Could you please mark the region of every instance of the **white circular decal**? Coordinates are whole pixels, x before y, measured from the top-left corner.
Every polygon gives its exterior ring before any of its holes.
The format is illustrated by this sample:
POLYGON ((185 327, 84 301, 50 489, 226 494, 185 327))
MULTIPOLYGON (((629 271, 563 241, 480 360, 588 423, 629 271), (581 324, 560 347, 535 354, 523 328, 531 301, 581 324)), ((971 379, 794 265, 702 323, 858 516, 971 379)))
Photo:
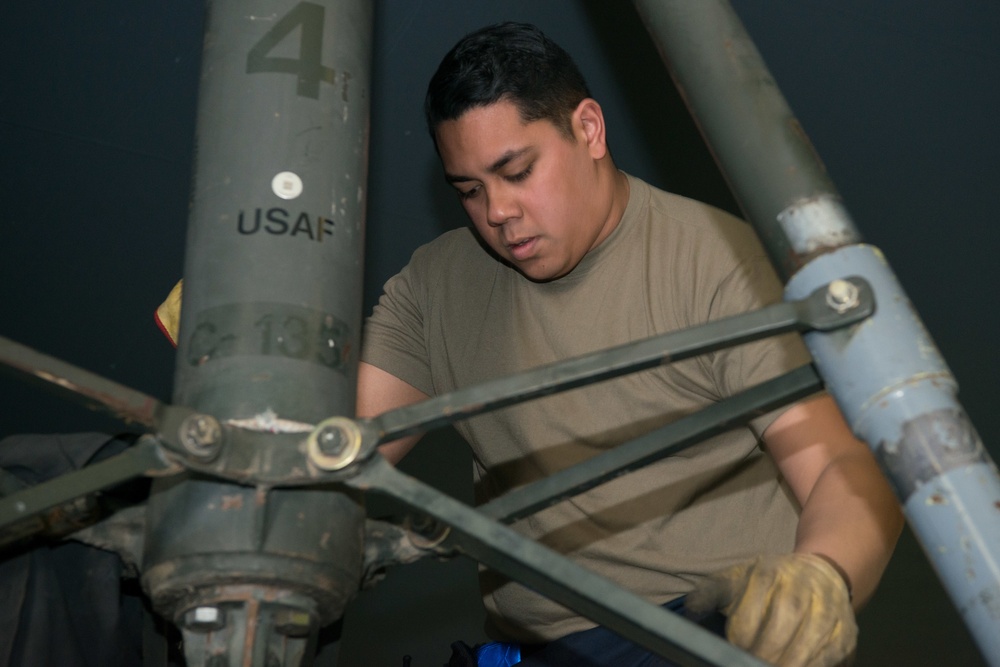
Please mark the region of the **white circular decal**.
POLYGON ((273 179, 271 184, 273 192, 279 197, 283 199, 293 199, 298 197, 303 191, 303 184, 301 178, 293 172, 286 171, 278 173, 273 179))

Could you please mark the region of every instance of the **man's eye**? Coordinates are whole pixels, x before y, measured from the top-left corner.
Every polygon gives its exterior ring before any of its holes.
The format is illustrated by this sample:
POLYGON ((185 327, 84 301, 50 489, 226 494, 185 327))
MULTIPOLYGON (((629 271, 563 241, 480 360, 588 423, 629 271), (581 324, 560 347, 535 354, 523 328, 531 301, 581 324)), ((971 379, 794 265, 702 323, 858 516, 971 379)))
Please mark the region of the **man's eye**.
POLYGON ((478 194, 481 189, 481 186, 477 186, 465 191, 459 190, 458 194, 460 199, 467 200, 473 198, 478 194))
POLYGON ((508 176, 506 180, 513 182, 520 182, 525 180, 531 173, 533 165, 529 165, 526 169, 518 173, 508 176))

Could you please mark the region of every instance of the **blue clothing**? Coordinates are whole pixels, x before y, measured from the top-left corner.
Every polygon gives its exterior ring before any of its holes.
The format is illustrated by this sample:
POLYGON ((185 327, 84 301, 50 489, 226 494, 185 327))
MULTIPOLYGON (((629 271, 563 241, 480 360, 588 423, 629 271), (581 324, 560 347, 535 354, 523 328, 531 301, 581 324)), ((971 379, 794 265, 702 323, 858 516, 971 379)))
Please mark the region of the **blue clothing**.
MULTIPOLYGON (((512 643, 494 642, 477 647, 476 654, 478 667, 582 667, 677 667, 676 663, 655 655, 606 628, 598 627, 574 633, 548 643, 536 645, 521 645, 512 643)), ((697 616, 686 610, 683 596, 664 605, 666 609, 682 615, 706 629, 720 636, 725 637, 725 616, 718 612, 697 616)))

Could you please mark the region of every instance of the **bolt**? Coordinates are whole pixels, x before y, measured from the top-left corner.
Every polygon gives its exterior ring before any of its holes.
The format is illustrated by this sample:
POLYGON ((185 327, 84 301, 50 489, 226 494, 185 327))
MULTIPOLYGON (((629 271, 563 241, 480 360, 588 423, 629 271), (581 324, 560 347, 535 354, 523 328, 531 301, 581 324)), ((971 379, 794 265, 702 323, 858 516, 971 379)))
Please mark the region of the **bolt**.
POLYGON ((309 460, 315 467, 326 471, 339 470, 351 464, 357 456, 361 448, 362 436, 359 428, 354 421, 344 417, 333 417, 317 425, 316 429, 308 438, 307 444, 309 460))
POLYGON ((860 293, 858 288, 854 283, 842 279, 838 279, 833 281, 829 284, 826 299, 827 304, 838 313, 843 313, 859 305, 860 301, 860 293))
POLYGON ((217 453, 222 434, 221 427, 216 419, 210 415, 196 414, 188 417, 184 420, 179 431, 181 443, 187 451, 201 458, 210 458, 217 453))
POLYGON ((185 628, 192 631, 205 633, 221 629, 225 626, 225 617, 222 611, 218 607, 208 606, 201 606, 190 610, 185 613, 183 622, 185 628))
POLYGON ((320 451, 327 456, 340 456, 343 452, 348 443, 348 438, 341 428, 336 426, 327 426, 317 435, 317 441, 320 451))

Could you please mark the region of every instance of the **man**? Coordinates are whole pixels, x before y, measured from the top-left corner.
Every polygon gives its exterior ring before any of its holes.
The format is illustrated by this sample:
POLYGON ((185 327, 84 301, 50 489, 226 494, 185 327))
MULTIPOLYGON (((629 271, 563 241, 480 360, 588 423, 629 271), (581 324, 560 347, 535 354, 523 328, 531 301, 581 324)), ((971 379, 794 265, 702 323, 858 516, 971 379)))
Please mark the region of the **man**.
MULTIPOLYGON (((430 83, 425 106, 428 124, 448 182, 455 188, 473 228, 452 231, 416 251, 409 265, 390 281, 366 328, 358 390, 358 415, 370 416, 435 395, 547 363, 761 307, 780 298, 781 288, 748 226, 711 207, 663 192, 618 170, 609 154, 603 113, 568 54, 531 25, 502 23, 468 35, 447 54, 430 83)), ((751 421, 748 425, 556 505, 516 524, 517 530, 659 604, 686 605, 703 612, 719 606, 728 616, 727 637, 766 660, 783 665, 834 665, 852 653, 857 632, 853 614, 872 594, 902 527, 897 504, 866 446, 853 438, 830 397, 823 395, 751 421)), ((479 416, 456 425, 473 449, 477 500, 485 501, 810 361, 797 338, 785 337, 746 345, 479 416)), ((490 635, 519 649, 525 665, 568 664, 666 664, 520 585, 484 572, 481 580, 490 635)), ((415 437, 384 445, 381 453, 396 462, 415 444, 415 437)))

